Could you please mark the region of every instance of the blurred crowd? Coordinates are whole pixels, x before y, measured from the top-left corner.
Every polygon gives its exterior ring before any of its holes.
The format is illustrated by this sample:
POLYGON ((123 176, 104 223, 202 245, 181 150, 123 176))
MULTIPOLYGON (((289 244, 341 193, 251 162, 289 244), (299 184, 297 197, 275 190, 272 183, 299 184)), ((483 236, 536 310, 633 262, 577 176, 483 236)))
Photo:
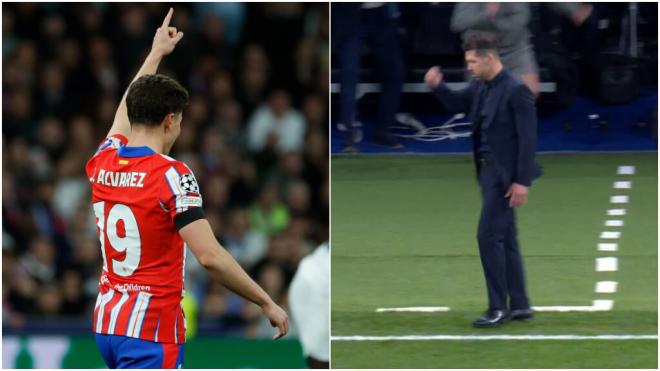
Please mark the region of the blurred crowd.
MULTIPOLYGON (((173 53, 162 62, 159 72, 175 77, 192 95, 181 126, 182 132, 170 156, 189 164, 200 184, 205 212, 217 238, 270 295, 287 308, 287 288, 300 260, 328 237, 329 190, 328 177, 328 5, 293 3, 177 3, 172 24, 186 34, 173 53)), ((18 330, 34 319, 71 317, 90 322, 102 261, 84 166, 109 129, 119 100, 149 50, 154 33, 167 9, 162 3, 3 3, 2 22, 3 97, 2 116, 3 167, 2 171, 3 325, 18 330)), ((213 281, 192 257, 186 261, 186 305, 198 314, 199 326, 209 326, 248 336, 266 336, 270 333, 260 318, 259 308, 232 294, 213 281)))

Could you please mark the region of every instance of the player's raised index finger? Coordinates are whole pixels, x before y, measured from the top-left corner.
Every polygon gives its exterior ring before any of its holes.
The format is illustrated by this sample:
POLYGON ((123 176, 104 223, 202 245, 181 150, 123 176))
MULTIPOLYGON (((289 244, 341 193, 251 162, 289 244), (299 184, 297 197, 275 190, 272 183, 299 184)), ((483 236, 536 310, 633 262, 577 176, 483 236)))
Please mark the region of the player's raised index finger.
POLYGON ((164 27, 168 27, 172 17, 173 13, 173 8, 170 8, 167 15, 166 16, 163 21, 162 26, 164 27))

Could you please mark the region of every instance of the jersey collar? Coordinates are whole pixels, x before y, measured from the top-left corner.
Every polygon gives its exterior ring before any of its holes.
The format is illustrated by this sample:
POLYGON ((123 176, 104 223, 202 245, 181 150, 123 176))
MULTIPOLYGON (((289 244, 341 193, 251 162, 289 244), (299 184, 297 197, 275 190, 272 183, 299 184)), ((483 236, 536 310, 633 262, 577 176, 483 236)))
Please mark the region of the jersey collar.
POLYGON ((122 146, 117 150, 118 156, 131 158, 147 156, 154 154, 156 154, 156 152, 150 148, 146 146, 132 147, 126 146, 122 146))

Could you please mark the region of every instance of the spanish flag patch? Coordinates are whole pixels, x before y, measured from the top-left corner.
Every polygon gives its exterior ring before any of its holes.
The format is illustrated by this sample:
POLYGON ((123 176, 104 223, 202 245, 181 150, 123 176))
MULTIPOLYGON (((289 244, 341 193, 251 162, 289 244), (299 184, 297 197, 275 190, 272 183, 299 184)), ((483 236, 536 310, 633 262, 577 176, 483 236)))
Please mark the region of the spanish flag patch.
POLYGON ((122 160, 124 159, 118 161, 120 165, 126 165, 130 162, 127 160, 122 160))

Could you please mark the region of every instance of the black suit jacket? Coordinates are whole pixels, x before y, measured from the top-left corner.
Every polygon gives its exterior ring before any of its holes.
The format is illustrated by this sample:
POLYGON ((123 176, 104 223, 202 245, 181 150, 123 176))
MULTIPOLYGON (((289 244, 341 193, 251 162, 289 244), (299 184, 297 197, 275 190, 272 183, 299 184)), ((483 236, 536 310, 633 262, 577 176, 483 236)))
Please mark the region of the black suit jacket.
POLYGON ((527 186, 531 185, 532 181, 540 175, 540 168, 535 161, 535 156, 537 136, 537 125, 535 99, 530 90, 519 80, 506 70, 503 70, 490 82, 491 86, 485 102, 477 101, 483 97, 482 91, 486 88, 486 83, 482 81, 472 80, 467 88, 457 91, 452 91, 442 83, 434 92, 447 110, 453 113, 463 112, 468 114, 472 124, 473 149, 477 174, 480 170, 480 164, 476 157, 479 142, 478 131, 478 122, 479 109, 483 104, 484 120, 483 126, 496 165, 499 169, 503 182, 507 186, 514 182, 527 186))

